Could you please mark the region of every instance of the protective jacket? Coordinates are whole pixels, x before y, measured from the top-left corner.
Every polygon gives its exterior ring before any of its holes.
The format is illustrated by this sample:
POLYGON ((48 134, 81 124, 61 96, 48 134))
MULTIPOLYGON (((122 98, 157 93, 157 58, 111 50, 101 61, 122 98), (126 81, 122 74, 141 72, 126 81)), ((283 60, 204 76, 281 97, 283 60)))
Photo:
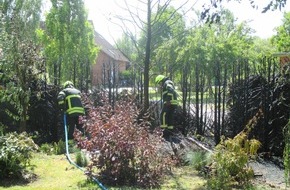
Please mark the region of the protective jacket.
POLYGON ((58 103, 61 108, 62 109, 69 115, 82 115, 85 113, 84 108, 81 101, 81 93, 79 90, 72 87, 70 87, 63 89, 58 95, 57 100, 58 98, 58 103))
POLYGON ((171 80, 167 79, 166 79, 163 84, 162 93, 162 100, 164 104, 168 104, 166 103, 170 102, 170 105, 176 105, 176 106, 178 105, 177 96, 177 92, 175 90, 174 84, 171 80))
POLYGON ((173 130, 174 128, 174 117, 175 111, 177 107, 178 103, 177 98, 177 93, 175 90, 174 83, 170 80, 167 78, 163 78, 165 79, 161 81, 162 83, 162 100, 163 104, 161 114, 161 118, 160 116, 161 122, 161 128, 165 129, 164 133, 163 131, 163 135, 166 139, 170 134, 171 132, 167 130, 173 130))

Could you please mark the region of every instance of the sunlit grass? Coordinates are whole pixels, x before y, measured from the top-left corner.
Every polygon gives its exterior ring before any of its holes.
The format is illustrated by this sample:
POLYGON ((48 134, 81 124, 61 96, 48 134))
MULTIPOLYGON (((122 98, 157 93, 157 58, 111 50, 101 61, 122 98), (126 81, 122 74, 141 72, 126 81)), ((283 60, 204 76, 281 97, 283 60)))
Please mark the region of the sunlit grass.
MULTIPOLYGON (((0 190, 68 190, 74 189, 83 190, 98 190, 100 189, 96 183, 87 181, 87 178, 82 171, 78 169, 69 163, 64 155, 48 155, 41 153, 36 153, 31 163, 36 166, 35 167, 33 172, 37 175, 37 179, 30 183, 22 185, 18 185, 12 184, 8 187, 1 187, 0 185, 0 190)), ((164 190, 206 190, 206 179, 201 176, 195 168, 194 164, 191 162, 189 166, 185 166, 181 167, 173 168, 171 174, 166 175, 164 180, 159 189, 164 190)), ((142 190, 134 187, 111 187, 104 184, 107 189, 114 190, 142 190)), ((262 189, 266 189, 261 185, 250 188, 255 190, 262 189)), ((201 157, 204 158, 203 156, 196 156, 199 157, 192 160, 200 160, 201 157)), ((71 155, 73 159, 74 159, 74 155, 71 155)))
POLYGON ((175 168, 174 169, 173 168, 172 175, 168 176, 162 186, 161 189, 167 190, 173 190, 177 189, 180 190, 206 190, 206 180, 200 176, 199 177, 198 171, 197 171, 191 166, 183 166, 185 167, 175 168))
POLYGON ((11 190, 53 190, 76 189, 80 189, 79 186, 87 181, 85 176, 83 172, 75 167, 69 163, 64 155, 48 155, 40 153, 34 155, 36 156, 32 159, 31 164, 35 165, 33 173, 37 174, 37 179, 33 182, 29 183, 25 185, 13 185, 9 187, 0 187, 0 189, 11 190))
MULTIPOLYGON (((69 163, 64 155, 47 155, 42 153, 38 153, 34 155, 31 163, 35 166, 33 173, 37 174, 37 179, 33 182, 23 185, 12 185, 8 187, 0 187, 0 190, 4 189, 7 190, 48 190, 85 189, 87 190, 100 189, 95 182, 87 182, 87 178, 82 171, 78 169, 69 163)), ((169 189, 193 189, 200 190, 204 189, 205 181, 202 177, 198 176, 196 171, 191 167, 174 168, 171 175, 167 175, 161 187, 161 189, 165 190, 169 189)), ((116 187, 108 187, 105 185, 108 189, 112 190, 123 189, 139 189, 132 187, 122 187, 124 188, 116 187)))

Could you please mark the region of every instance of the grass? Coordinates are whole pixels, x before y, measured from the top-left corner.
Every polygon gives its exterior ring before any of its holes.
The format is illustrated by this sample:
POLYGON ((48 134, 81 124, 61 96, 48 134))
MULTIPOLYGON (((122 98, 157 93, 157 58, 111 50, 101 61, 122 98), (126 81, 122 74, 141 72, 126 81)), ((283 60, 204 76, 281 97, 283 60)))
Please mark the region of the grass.
MULTIPOLYGON (((75 167, 69 163, 64 155, 48 155, 41 153, 36 153, 32 159, 31 163, 35 166, 33 172, 36 176, 35 180, 29 183, 23 183, 15 180, 13 181, 0 181, 0 190, 75 190, 73 189, 82 190, 96 190, 100 189, 95 182, 89 182, 83 172, 75 167)), ((206 190, 206 179, 205 179, 199 175, 193 164, 188 166, 173 168, 170 174, 166 175, 164 180, 160 188, 162 190, 206 190)), ((137 188, 131 187, 111 187, 104 184, 108 190, 142 190, 137 188)), ((270 188, 264 184, 255 184, 255 186, 249 189, 262 190, 270 188)), ((71 154, 73 161, 75 156, 71 154)))
POLYGON ((36 166, 35 167, 33 173, 37 175, 36 180, 27 184, 20 184, 14 185, 14 183, 10 185, 8 184, 4 187, 0 186, 0 190, 4 189, 7 190, 53 190, 76 189, 80 189, 82 184, 86 183, 86 177, 81 170, 76 168, 69 163, 64 155, 48 155, 40 153, 37 153, 30 163, 36 166))
MULTIPOLYGON (((48 155, 41 153, 37 153, 34 157, 31 162, 35 167, 33 173, 37 176, 35 180, 29 183, 20 183, 16 181, 9 182, 5 182, 5 185, 0 186, 0 190, 66 190, 71 190, 75 189, 82 190, 88 190, 101 189, 94 183, 89 183, 86 177, 83 172, 75 167, 69 163, 64 155, 48 155)), ((173 174, 167 175, 162 186, 161 185, 161 190, 173 190, 177 189, 182 190, 201 190, 205 189, 206 182, 203 178, 199 177, 196 170, 191 167, 187 166, 188 167, 173 168, 172 173, 173 174)), ((120 188, 114 187, 108 187, 105 185, 107 189, 114 190, 119 190, 126 189, 137 190, 137 188, 127 187, 120 188)))
POLYGON ((193 167, 189 166, 183 166, 185 167, 175 168, 173 170, 172 175, 168 176, 167 176, 165 181, 161 187, 161 189, 168 190, 177 190, 175 189, 182 190, 206 190, 206 180, 198 175, 198 173, 193 167))

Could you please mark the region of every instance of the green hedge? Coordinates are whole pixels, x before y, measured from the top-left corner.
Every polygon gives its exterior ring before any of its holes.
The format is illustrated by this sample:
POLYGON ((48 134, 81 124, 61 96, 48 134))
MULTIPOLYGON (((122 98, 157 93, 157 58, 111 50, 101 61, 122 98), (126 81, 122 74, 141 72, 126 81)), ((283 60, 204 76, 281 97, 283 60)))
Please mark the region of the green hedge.
POLYGON ((0 137, 0 178, 19 177, 21 177, 22 173, 26 168, 30 166, 30 161, 32 157, 32 153, 36 150, 38 149, 38 147, 34 142, 28 135, 28 134, 24 132, 25 133, 18 134, 15 132, 11 133, 9 133, 0 137))

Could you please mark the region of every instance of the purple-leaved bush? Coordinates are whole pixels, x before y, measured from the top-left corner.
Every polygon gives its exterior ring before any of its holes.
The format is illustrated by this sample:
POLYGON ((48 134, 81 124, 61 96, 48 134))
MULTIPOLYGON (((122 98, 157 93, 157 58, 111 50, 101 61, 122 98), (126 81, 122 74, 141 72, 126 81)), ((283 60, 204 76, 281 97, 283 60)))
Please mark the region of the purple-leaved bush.
POLYGON ((79 131, 74 135, 79 147, 88 151, 92 157, 87 168, 89 176, 98 177, 105 184, 112 186, 135 186, 144 188, 159 187, 165 174, 175 162, 170 156, 161 154, 160 148, 162 148, 162 131, 159 129, 149 131, 150 125, 148 118, 140 117, 141 113, 132 99, 122 99, 117 101, 113 108, 109 103, 107 96, 103 95, 99 96, 102 100, 102 106, 92 107, 88 112, 88 116, 83 120, 87 138, 79 131))

